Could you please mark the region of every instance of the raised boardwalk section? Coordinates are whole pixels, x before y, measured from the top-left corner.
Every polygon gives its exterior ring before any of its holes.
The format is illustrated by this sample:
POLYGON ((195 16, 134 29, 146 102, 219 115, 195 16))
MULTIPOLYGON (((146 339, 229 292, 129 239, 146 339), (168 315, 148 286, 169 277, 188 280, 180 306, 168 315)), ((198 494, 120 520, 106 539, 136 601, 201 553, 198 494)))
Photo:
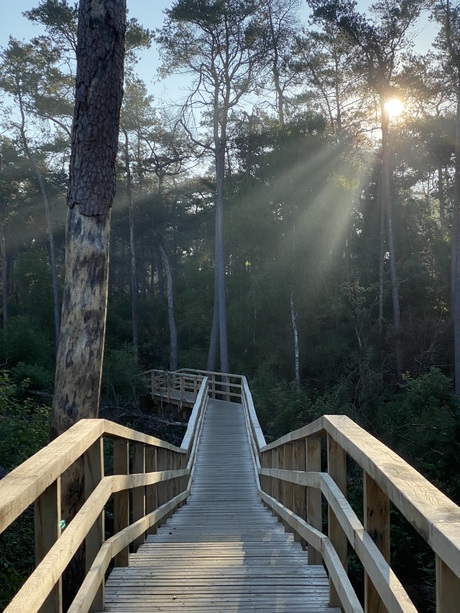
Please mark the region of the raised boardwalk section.
POLYGON ((137 553, 130 555, 130 566, 114 568, 106 584, 105 611, 143 613, 159 611, 204 612, 270 612, 309 613, 325 611, 339 613, 340 609, 330 607, 328 582, 323 565, 308 565, 307 554, 293 538, 262 504, 258 495, 256 479, 241 404, 209 400, 198 450, 191 495, 186 504, 140 547, 137 553))

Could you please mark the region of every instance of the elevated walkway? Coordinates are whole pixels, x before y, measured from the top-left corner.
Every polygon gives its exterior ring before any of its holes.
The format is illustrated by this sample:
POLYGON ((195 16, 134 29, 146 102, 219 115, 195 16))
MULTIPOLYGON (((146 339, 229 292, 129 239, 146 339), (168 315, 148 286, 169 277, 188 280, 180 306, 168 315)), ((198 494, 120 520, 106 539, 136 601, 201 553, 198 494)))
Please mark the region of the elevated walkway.
POLYGON ((193 409, 180 447, 103 419, 83 419, 0 481, 0 535, 33 505, 36 566, 7 607, 4 613, 64 613, 62 590, 64 572, 79 551, 87 572, 67 613, 107 612, 120 613, 174 612, 193 613, 217 612, 356 613, 418 613, 416 608, 391 566, 391 538, 392 506, 400 512, 425 541, 435 559, 436 613, 456 613, 460 602, 460 509, 404 460, 344 415, 326 415, 268 444, 260 428, 247 381, 244 376, 189 370, 175 373, 147 372, 143 376, 153 397, 179 391, 178 406, 185 401, 184 393, 194 393, 193 409), (78 474, 82 482, 82 507, 74 517, 68 517, 63 494, 69 474, 78 474), (348 554, 352 550, 361 563, 364 598, 360 601, 347 574, 348 554), (347 499, 348 467, 352 463, 354 480, 361 468, 363 489, 353 489, 354 505, 361 494, 359 517, 347 499), (111 513, 110 535, 106 535, 105 514, 111 513))
POLYGON ((309 613, 327 611, 339 613, 341 609, 329 607, 329 584, 323 565, 308 565, 307 553, 261 503, 241 404, 212 400, 208 404, 198 450, 190 495, 186 504, 134 553, 130 555, 129 568, 114 568, 106 584, 105 611, 120 612, 178 611, 194 613, 269 612, 309 613))

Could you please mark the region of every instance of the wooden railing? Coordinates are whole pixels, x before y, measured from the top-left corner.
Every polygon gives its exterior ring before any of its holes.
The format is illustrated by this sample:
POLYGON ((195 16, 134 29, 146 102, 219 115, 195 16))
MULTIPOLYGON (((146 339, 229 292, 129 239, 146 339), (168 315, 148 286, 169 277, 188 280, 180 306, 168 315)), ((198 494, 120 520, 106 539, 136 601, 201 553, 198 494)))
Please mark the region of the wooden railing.
POLYGON ((142 373, 140 376, 144 382, 152 398, 158 398, 169 403, 173 402, 181 404, 187 403, 193 405, 201 385, 204 375, 197 372, 196 374, 188 371, 178 371, 172 372, 155 369, 150 370, 142 373))
POLYGON ((330 583, 330 604, 351 613, 363 611, 347 575, 347 549, 350 544, 364 567, 364 612, 410 613, 417 610, 390 566, 390 503, 396 507, 422 536, 434 552, 436 560, 436 613, 453 613, 460 609, 460 508, 396 454, 345 416, 326 416, 267 445, 261 431, 246 382, 243 377, 242 400, 246 412, 248 431, 260 481, 260 495, 263 501, 300 540, 309 545, 309 564, 324 563, 328 571, 330 583), (362 506, 364 526, 360 521, 347 500, 347 457, 351 457, 362 470, 364 488, 362 506), (327 519, 323 522, 323 501, 327 507, 327 519))
POLYGON ((7 608, 6 613, 33 613, 39 610, 56 613, 62 612, 61 581, 62 573, 76 551, 85 542, 87 575, 70 609, 70 613, 104 610, 104 575, 112 560, 117 565, 127 565, 129 548, 135 549, 144 541, 144 537, 188 498, 197 444, 209 395, 242 403, 261 499, 295 535, 297 539, 309 546, 309 564, 325 563, 330 581, 330 602, 348 612, 415 612, 415 608, 390 566, 390 504, 394 505, 424 538, 436 556, 436 585, 437 613, 455 613, 460 602, 460 509, 401 458, 345 416, 326 416, 267 445, 256 415, 246 377, 188 370, 177 373, 178 378, 196 377, 201 383, 181 448, 170 445, 160 440, 103 420, 83 420, 0 481, 0 533, 34 503, 35 521, 37 567, 7 608), (80 458, 84 459, 86 500, 80 511, 61 532, 60 477, 80 458), (364 490, 362 504, 363 524, 347 501, 347 457, 362 468, 364 490), (357 597, 347 576, 347 550, 351 545, 364 567, 365 591, 364 610, 357 597), (114 535, 104 540, 104 507, 113 495, 114 535), (107 474, 104 467, 103 442, 108 439, 113 440, 113 474, 107 474), (327 507, 327 518, 323 518, 323 507, 327 507))
POLYGON ((189 494, 197 442, 208 398, 207 379, 203 379, 181 448, 102 419, 82 420, 6 476, 0 483, 0 534, 30 506, 34 504, 36 568, 6 609, 4 613, 62 612, 61 578, 65 569, 80 546, 85 543, 86 578, 68 611, 72 613, 104 609, 104 576, 112 560, 119 566, 128 565, 129 547, 135 549, 145 540, 145 535, 183 503, 189 494), (81 509, 62 531, 66 518, 61 516, 61 477, 81 457, 84 461, 84 477, 85 501, 81 509), (114 535, 105 541, 104 520, 104 507, 113 496, 114 535), (108 439, 113 439, 113 474, 107 474, 104 465, 104 441, 108 439))
POLYGON ((195 369, 183 369, 173 372, 153 369, 140 374, 152 398, 158 398, 166 400, 168 402, 178 402, 182 403, 187 401, 196 394, 204 377, 208 379, 208 393, 210 398, 218 398, 223 400, 240 402, 241 394, 241 376, 232 374, 223 374, 218 372, 195 369))

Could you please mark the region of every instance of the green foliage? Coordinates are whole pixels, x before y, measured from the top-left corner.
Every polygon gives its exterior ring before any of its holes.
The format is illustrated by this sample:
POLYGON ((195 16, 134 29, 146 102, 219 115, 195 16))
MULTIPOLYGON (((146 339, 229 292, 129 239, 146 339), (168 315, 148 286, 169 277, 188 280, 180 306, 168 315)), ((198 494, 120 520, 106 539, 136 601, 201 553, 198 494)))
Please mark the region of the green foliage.
POLYGON ((44 367, 52 368, 53 360, 53 351, 52 344, 49 338, 31 317, 27 316, 14 316, 9 321, 7 331, 0 332, 0 358, 3 364, 8 364, 8 366, 13 366, 21 362, 29 364, 38 364, 44 367))
POLYGON ((9 471, 39 450, 47 442, 48 432, 49 408, 39 404, 29 399, 18 399, 23 390, 12 382, 8 373, 0 372, 0 466, 9 471))
POLYGON ((101 406, 107 405, 112 407, 116 407, 125 404, 137 406, 139 397, 144 393, 144 385, 138 375, 141 371, 130 346, 126 345, 116 349, 110 349, 106 351, 104 361, 102 388, 101 394, 102 398, 101 406))
MULTIPOLYGON (((0 469, 9 472, 40 449, 47 443, 48 433, 49 409, 30 400, 21 398, 24 387, 19 387, 11 381, 9 374, 5 372, 0 372, 0 469)), ((34 555, 33 546, 34 540, 33 511, 29 509, 8 528, 0 537, 0 607, 6 604, 21 585, 34 566, 34 555)))

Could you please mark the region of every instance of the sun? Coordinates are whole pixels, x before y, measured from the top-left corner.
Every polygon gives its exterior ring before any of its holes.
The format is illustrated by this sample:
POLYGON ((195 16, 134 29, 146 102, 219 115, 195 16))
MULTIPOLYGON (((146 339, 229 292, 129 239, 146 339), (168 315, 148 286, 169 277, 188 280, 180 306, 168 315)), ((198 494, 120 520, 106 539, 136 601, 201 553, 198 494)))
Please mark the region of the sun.
POLYGON ((386 101, 384 106, 387 114, 388 114, 389 120, 399 116, 403 112, 404 108, 404 103, 400 99, 396 98, 392 98, 386 101))

